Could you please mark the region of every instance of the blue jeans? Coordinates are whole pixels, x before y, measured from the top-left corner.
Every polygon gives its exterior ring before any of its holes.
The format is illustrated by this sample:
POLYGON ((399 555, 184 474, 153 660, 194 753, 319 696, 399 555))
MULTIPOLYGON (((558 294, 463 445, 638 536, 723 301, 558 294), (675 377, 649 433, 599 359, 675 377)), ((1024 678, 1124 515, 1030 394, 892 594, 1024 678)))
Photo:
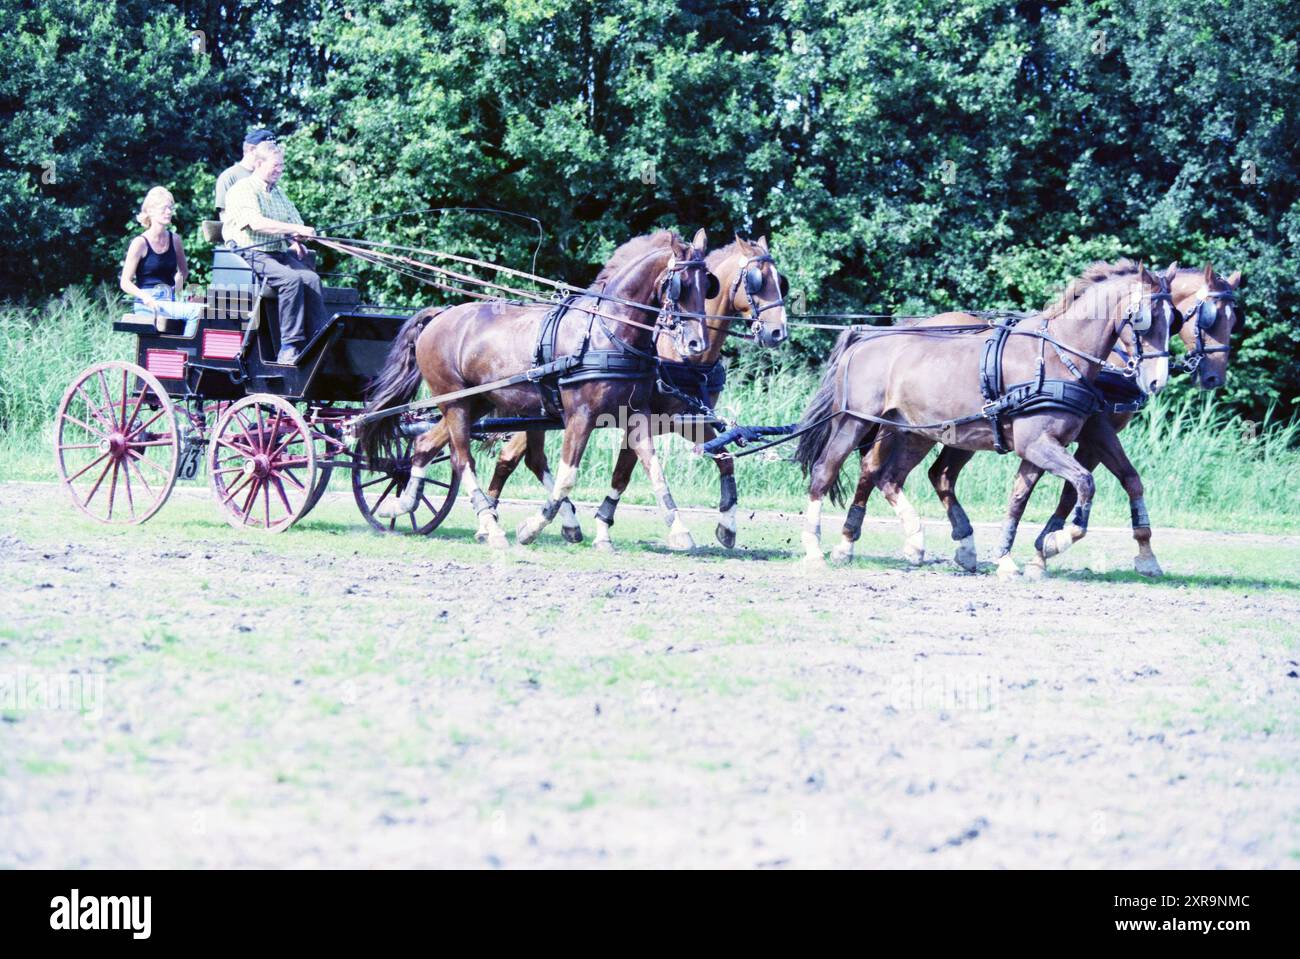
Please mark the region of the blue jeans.
MULTIPOLYGON (((158 286, 146 290, 157 302, 157 313, 171 319, 181 319, 187 321, 183 336, 191 337, 195 335, 203 309, 203 304, 176 301, 173 287, 158 286)), ((155 310, 147 305, 138 296, 134 301, 134 313, 154 316, 155 310)))

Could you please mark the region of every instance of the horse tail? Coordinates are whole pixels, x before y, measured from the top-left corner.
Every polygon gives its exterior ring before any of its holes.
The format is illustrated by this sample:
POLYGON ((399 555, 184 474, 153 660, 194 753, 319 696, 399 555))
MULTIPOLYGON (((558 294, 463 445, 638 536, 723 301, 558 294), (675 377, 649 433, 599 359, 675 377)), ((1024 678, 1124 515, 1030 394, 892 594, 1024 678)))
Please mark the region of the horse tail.
MULTIPOLYGON (((841 333, 831 353, 819 387, 805 411, 797 427, 802 432, 792 459, 799 464, 804 475, 809 476, 829 441, 832 429, 835 424, 835 398, 837 371, 846 350, 863 336, 860 331, 849 329, 841 333)), ((844 502, 844 490, 838 470, 829 490, 832 501, 838 505, 844 502)))
MULTIPOLYGON (((422 382, 422 376, 416 357, 416 343, 428 322, 446 307, 435 307, 418 311, 403 324, 393 342, 384 364, 367 388, 368 402, 365 413, 369 414, 407 404, 414 398, 422 382)), ((373 462, 380 458, 384 449, 400 437, 400 418, 396 415, 365 421, 357 432, 357 449, 373 462)))

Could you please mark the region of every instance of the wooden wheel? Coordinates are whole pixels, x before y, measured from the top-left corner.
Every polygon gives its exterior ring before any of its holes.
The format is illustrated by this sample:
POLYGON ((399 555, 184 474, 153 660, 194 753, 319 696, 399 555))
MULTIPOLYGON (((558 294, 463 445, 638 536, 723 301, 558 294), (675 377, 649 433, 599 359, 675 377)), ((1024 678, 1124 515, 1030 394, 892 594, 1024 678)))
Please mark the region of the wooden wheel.
POLYGON ((210 437, 208 457, 211 489, 228 521, 236 527, 279 532, 294 524, 309 508, 317 480, 313 433, 297 410, 282 398, 267 394, 257 394, 238 401, 227 408, 210 437))
POLYGON ((450 455, 445 451, 436 456, 426 469, 426 481, 415 511, 403 516, 386 519, 375 517, 374 512, 381 504, 400 494, 409 480, 413 439, 404 439, 393 444, 391 451, 394 455, 386 455, 371 465, 356 456, 356 466, 352 471, 352 485, 354 497, 360 511, 372 528, 383 533, 427 535, 440 525, 452 509, 459 487, 459 478, 452 469, 450 455))
POLYGON ((141 367, 122 361, 110 361, 87 368, 69 387, 58 408, 54 437, 57 468, 62 482, 80 511, 101 523, 131 525, 145 522, 165 503, 175 484, 180 446, 173 403, 159 380, 141 367))

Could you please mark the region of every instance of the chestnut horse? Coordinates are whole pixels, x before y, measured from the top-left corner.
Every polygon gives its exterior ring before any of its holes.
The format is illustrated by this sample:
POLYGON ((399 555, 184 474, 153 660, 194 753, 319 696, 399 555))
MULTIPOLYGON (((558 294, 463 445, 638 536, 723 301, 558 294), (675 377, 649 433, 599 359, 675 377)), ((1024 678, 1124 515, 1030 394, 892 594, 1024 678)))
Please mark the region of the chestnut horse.
MULTIPOLYGON (((656 389, 651 406, 656 433, 674 430, 692 443, 706 442, 717 436, 712 424, 683 421, 680 417, 699 413, 701 404, 711 410, 717 403, 725 373, 719 358, 734 316, 750 320, 753 337, 761 345, 775 347, 786 340, 788 333, 784 304, 786 284, 770 254, 765 236, 752 243, 736 235, 733 243, 707 254, 707 268, 720 279, 718 293, 707 301, 706 313, 718 319, 706 321, 706 350, 696 357, 684 358, 667 337, 658 339, 658 355, 662 363, 671 364, 660 376, 677 369, 675 393, 656 389)), ((495 502, 522 459, 548 490, 553 485, 544 449, 544 432, 539 430, 515 433, 500 452, 487 495, 495 502)), ((605 551, 614 549, 610 534, 617 506, 636 464, 636 453, 624 447, 616 463, 611 488, 596 514, 597 530, 594 546, 605 551)), ((734 474, 734 459, 726 454, 717 458, 721 490, 716 537, 724 547, 732 548, 736 540, 737 491, 734 474)), ((564 500, 559 514, 565 540, 581 543, 583 536, 572 502, 564 500)))
MULTIPOLYGON (((1176 314, 1189 317, 1178 329, 1193 365, 1194 375, 1204 390, 1216 388, 1225 382, 1231 338, 1239 319, 1234 295, 1242 280, 1240 271, 1223 280, 1208 263, 1203 270, 1177 268, 1175 263, 1166 273, 1176 314)), ((1145 575, 1163 575, 1150 544, 1151 530, 1141 478, 1121 445, 1118 435, 1128 424, 1147 397, 1135 377, 1127 396, 1107 397, 1107 408, 1091 416, 1079 434, 1075 458, 1090 471, 1104 463, 1129 494, 1134 538, 1138 546, 1134 569, 1145 575)), ((946 509, 958 547, 954 559, 963 569, 974 571, 976 564, 973 530, 955 495, 956 479, 974 452, 945 446, 929 470, 930 481, 946 509)), ((1036 555, 1031 561, 1036 573, 1046 570, 1047 557, 1043 550, 1047 537, 1063 527, 1077 499, 1072 486, 1065 483, 1056 511, 1036 540, 1036 555)), ((858 488, 850 515, 857 523, 845 525, 843 539, 831 555, 838 561, 850 560, 870 488, 858 488)), ((1126 360, 1134 349, 1131 330, 1126 325, 1114 353, 1126 360)), ((868 454, 876 460, 866 473, 875 471, 888 453, 888 440, 882 439, 868 454)), ((1104 377, 1099 384, 1105 392, 1117 379, 1104 377)), ((1128 385, 1119 381, 1120 390, 1128 385)))
MULTIPOLYGON (((427 466, 447 442, 451 444, 451 463, 493 548, 508 545, 493 504, 478 486, 470 447, 472 422, 491 412, 499 416, 535 415, 546 407, 550 391, 540 375, 543 340, 553 342, 554 363, 581 355, 583 365, 566 369, 556 385, 564 424, 560 468, 546 503, 517 529, 517 541, 528 544, 551 522, 576 482, 578 465, 594 428, 622 424, 628 445, 651 474, 671 533, 682 532, 644 414, 653 390, 654 340, 668 334, 683 356, 698 356, 706 347, 702 320, 706 297, 717 282, 705 265, 706 233, 699 230, 691 244, 666 229, 623 243, 604 267, 592 289, 562 308, 479 301, 420 311, 402 327, 372 388, 367 414, 403 406, 413 400, 423 381, 440 401, 441 423, 413 443, 411 478, 389 513, 411 512, 419 501, 427 466), (557 314, 559 323, 549 331, 547 320, 557 314)), ((371 459, 399 436, 399 416, 362 420, 357 446, 371 459)))
MULTIPOLYGON (((1019 575, 1010 553, 1021 516, 1038 479, 1048 470, 1074 486, 1079 501, 1070 528, 1049 535, 1044 546, 1054 555, 1085 536, 1094 488, 1091 475, 1067 451, 1098 401, 1092 385, 1125 325, 1134 325, 1149 357, 1133 364, 1145 391, 1162 389, 1168 375, 1167 343, 1173 316, 1168 287, 1173 271, 1162 277, 1126 260, 1113 264, 1094 264, 1051 307, 1020 322, 1007 340, 999 366, 1005 383, 1027 383, 1030 407, 998 419, 975 415, 987 405, 980 386, 981 357, 988 337, 977 330, 856 330, 841 335, 820 388, 799 425, 803 432, 795 458, 811 478, 803 541, 807 562, 824 564, 820 541, 821 500, 827 491, 840 501, 839 469, 852 451, 884 438, 890 448, 886 457, 862 456, 859 492, 879 486, 902 522, 908 558, 918 562, 924 553, 920 517, 901 489, 907 476, 936 442, 966 450, 997 449, 1001 438, 993 430, 1010 432, 1011 446, 1021 459, 998 554, 999 577, 1019 575), (1045 396, 1031 388, 1044 377, 1075 401, 1034 408, 1045 396), (912 424, 911 430, 896 430, 873 419, 912 424)), ((968 313, 940 314, 927 322, 951 327, 979 322, 968 313)), ((851 556, 850 526, 862 524, 856 506, 846 527, 847 556, 851 556)))

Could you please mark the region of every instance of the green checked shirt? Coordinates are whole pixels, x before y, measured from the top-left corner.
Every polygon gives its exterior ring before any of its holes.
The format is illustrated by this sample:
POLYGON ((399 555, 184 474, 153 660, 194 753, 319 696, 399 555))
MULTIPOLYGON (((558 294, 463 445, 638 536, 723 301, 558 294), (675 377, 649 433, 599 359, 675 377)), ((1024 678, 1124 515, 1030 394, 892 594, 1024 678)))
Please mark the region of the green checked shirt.
POLYGON ((267 190, 259 178, 249 176, 232 185, 227 192, 223 236, 226 241, 233 240, 241 247, 263 244, 259 249, 269 252, 282 252, 288 247, 284 237, 252 231, 249 226, 252 216, 259 214, 269 219, 301 225, 304 221, 296 208, 278 185, 267 190))

